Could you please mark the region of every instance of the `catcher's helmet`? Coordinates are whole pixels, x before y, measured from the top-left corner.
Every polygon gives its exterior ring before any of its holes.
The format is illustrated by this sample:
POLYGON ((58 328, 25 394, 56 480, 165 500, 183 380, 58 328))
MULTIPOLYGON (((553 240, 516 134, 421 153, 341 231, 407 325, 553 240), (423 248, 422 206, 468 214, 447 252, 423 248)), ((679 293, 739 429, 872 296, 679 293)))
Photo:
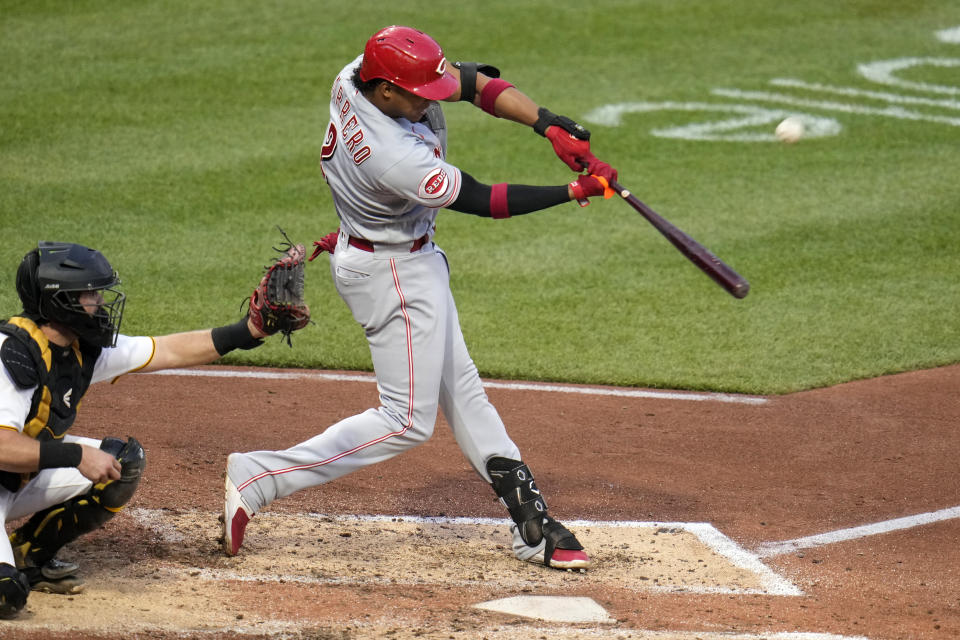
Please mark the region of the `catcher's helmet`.
POLYGON ((49 322, 57 322, 65 325, 83 339, 101 346, 115 346, 125 303, 125 294, 116 288, 120 283, 117 273, 99 251, 72 243, 40 241, 37 248, 26 254, 17 271, 16 286, 25 314, 49 322), (80 293, 98 290, 105 299, 96 311, 90 314, 79 301, 80 293))
POLYGON ((456 91, 459 82, 447 69, 447 61, 439 44, 428 35, 418 30, 403 26, 391 26, 383 29, 372 36, 366 44, 359 77, 365 82, 377 78, 381 78, 417 95, 430 100, 440 100, 448 97, 456 91))

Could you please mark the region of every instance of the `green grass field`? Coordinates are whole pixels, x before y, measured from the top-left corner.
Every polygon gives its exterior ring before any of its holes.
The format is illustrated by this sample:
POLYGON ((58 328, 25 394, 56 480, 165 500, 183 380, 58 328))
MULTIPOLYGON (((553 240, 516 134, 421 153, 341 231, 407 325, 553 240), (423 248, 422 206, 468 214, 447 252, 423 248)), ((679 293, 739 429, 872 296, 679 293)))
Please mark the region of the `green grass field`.
MULTIPOLYGON (((404 2, 285 0, 17 2, 0 0, 0 264, 7 275, 0 293, 0 315, 19 311, 12 278, 20 258, 39 240, 71 240, 101 249, 120 272, 128 298, 124 333, 159 334, 232 322, 279 240, 276 224, 308 246, 338 225, 318 164, 331 79, 379 27, 397 23, 420 27, 441 42, 449 58, 485 61, 540 103, 589 126, 595 153, 620 169, 621 183, 744 275, 753 285, 749 297, 738 301, 714 285, 622 200, 596 200, 586 209, 568 205, 502 222, 442 211, 436 240, 450 255, 453 287, 468 344, 483 376, 755 393, 781 393, 960 361, 960 42, 936 33, 960 27, 960 7, 941 0, 813 0, 797 3, 732 0, 675 0, 521 3, 404 2), (776 118, 727 131, 721 137, 763 133, 770 141, 705 140, 690 131, 716 131, 737 106, 830 119, 839 131, 786 146, 771 139, 776 118), (858 73, 858 64, 913 59, 890 72, 885 82, 858 73), (600 106, 644 104, 614 124, 592 116, 600 106), (774 86, 777 77, 801 80, 806 87, 774 86)), ((561 185, 574 177, 538 135, 462 103, 446 106, 453 162, 482 181, 561 185)), ((229 354, 225 363, 368 370, 366 341, 332 286, 326 255, 308 266, 307 286, 316 324, 295 336, 292 350, 277 338, 253 352, 229 354)))

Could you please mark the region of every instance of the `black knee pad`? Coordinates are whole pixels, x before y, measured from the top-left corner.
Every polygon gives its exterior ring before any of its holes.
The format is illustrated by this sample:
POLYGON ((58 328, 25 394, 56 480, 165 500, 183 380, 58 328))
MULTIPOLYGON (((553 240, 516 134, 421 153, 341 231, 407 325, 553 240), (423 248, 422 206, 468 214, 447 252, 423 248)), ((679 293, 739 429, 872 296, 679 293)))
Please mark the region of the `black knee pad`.
POLYGON ((8 563, 0 563, 0 618, 12 618, 25 606, 30 590, 30 586, 26 575, 8 563))
POLYGON ((533 475, 528 466, 520 461, 499 457, 494 457, 487 461, 487 471, 491 478, 492 487, 502 503, 506 506, 511 517, 518 526, 521 535, 525 543, 531 546, 537 546, 543 538, 543 522, 547 512, 547 505, 536 485, 533 475))
POLYGON ((91 493, 93 498, 104 508, 113 511, 121 509, 132 497, 136 490, 145 467, 145 453, 141 445, 136 439, 131 437, 125 442, 117 438, 111 438, 102 439, 100 448, 117 458, 121 465, 121 478, 101 485, 96 485, 91 493))

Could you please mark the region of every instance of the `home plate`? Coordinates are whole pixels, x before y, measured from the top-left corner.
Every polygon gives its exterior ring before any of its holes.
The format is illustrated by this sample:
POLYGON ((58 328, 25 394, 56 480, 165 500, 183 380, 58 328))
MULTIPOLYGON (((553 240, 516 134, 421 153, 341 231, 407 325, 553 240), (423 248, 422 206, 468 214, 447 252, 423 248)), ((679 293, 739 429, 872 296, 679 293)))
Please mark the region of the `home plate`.
POLYGON ((474 605, 476 608, 549 621, 574 623, 579 622, 591 622, 612 623, 617 621, 610 617, 606 610, 589 597, 540 596, 516 596, 486 602, 474 605))

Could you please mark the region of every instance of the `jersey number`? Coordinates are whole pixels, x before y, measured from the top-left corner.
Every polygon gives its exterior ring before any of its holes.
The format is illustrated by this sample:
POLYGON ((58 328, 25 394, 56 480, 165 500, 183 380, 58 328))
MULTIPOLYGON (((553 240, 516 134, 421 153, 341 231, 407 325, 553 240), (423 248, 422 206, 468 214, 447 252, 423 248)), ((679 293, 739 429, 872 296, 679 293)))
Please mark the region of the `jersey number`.
MULTIPOLYGON (((369 145, 359 146, 364 138, 363 131, 357 128, 354 134, 345 143, 349 152, 351 153, 355 164, 359 165, 369 158, 372 152, 369 145)), ((325 161, 330 160, 335 152, 338 145, 338 132, 332 121, 328 126, 323 146, 321 150, 321 160, 325 161)))

